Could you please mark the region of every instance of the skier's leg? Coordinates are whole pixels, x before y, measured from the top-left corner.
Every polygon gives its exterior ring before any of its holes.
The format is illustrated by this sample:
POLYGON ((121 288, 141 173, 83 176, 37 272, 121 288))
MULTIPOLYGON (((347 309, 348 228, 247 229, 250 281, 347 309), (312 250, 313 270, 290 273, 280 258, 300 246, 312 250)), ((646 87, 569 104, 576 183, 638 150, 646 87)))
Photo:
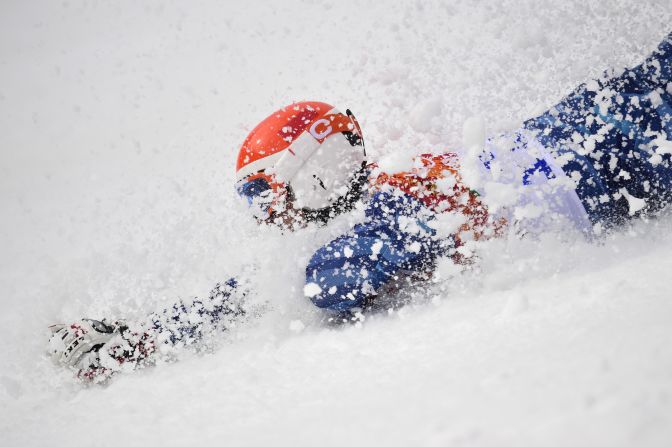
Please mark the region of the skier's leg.
POLYGON ((569 177, 577 181, 577 192, 593 221, 608 227, 619 224, 633 216, 658 211, 672 201, 672 37, 671 33, 643 64, 619 74, 583 84, 558 104, 542 115, 527 121, 524 127, 535 132, 538 138, 563 164, 563 169, 569 177))

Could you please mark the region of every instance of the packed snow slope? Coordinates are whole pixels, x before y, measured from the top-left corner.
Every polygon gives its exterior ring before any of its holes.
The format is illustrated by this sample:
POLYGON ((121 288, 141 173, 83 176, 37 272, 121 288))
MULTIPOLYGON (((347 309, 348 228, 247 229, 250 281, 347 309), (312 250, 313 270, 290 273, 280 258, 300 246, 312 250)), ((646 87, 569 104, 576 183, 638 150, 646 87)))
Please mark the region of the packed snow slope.
POLYGON ((489 134, 511 129, 555 103, 574 86, 610 68, 637 65, 670 30, 672 7, 669 1, 441 1, 377 2, 339 1, 49 2, 4 0, 0 5, 0 338, 0 442, 1 446, 270 445, 430 445, 672 446, 672 218, 640 223, 597 244, 551 234, 538 240, 505 239, 480 246, 476 267, 463 273, 443 263, 432 283, 420 285, 410 306, 371 316, 359 324, 328 328, 302 294, 303 266, 315 247, 348 226, 353 216, 344 216, 327 229, 310 228, 290 235, 256 227, 233 192, 235 154, 250 128, 277 107, 300 99, 323 100, 354 111, 362 124, 369 152, 379 158, 461 148, 464 122, 475 117, 485 123, 489 134), (108 386, 82 387, 69 372, 54 366, 44 354, 48 325, 85 316, 137 318, 180 297, 206 294, 212 285, 244 270, 253 274, 265 314, 230 333, 209 354, 185 354, 180 361, 118 377, 108 386))

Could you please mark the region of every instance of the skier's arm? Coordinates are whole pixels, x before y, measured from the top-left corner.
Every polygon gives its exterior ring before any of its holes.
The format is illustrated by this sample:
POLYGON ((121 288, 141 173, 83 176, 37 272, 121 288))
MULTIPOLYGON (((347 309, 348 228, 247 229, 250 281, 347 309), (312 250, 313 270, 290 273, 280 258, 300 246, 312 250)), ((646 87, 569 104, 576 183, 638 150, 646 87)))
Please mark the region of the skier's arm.
POLYGON ((136 369, 138 367, 155 363, 159 358, 167 356, 176 348, 202 346, 206 338, 228 329, 245 315, 244 301, 247 294, 246 288, 238 284, 233 278, 225 283, 216 285, 206 299, 181 300, 170 307, 152 314, 144 321, 132 323, 121 321, 110 322, 85 319, 66 325, 55 325, 51 327, 53 334, 49 343, 49 352, 56 361, 76 370, 79 378, 96 382, 105 380, 117 372, 136 369))
POLYGON ((171 347, 189 346, 197 344, 210 335, 217 332, 224 331, 245 315, 244 301, 248 291, 233 278, 225 282, 216 285, 205 300, 195 299, 188 301, 181 300, 170 307, 150 315, 150 330, 154 333, 159 344, 171 347))
POLYGON ((440 239, 428 223, 433 218, 432 213, 427 213, 418 201, 398 191, 377 192, 372 196, 367 209, 365 222, 357 225, 349 232, 330 242, 316 251, 306 269, 306 279, 305 294, 319 307, 338 312, 347 311, 364 306, 367 298, 374 296, 382 286, 397 279, 402 272, 423 272, 430 271, 436 257, 445 253, 452 245, 452 240, 440 239))

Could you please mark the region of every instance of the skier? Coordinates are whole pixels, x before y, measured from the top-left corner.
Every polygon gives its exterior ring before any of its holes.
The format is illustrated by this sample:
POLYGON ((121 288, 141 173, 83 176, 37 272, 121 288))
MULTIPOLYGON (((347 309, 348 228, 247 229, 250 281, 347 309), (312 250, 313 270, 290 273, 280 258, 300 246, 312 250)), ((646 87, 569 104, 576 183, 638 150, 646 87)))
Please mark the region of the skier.
MULTIPOLYGON (((419 155, 407 171, 385 173, 368 160, 360 125, 348 109, 345 114, 323 102, 298 102, 272 113, 251 132, 240 149, 236 167, 237 189, 259 222, 295 231, 311 223, 324 224, 362 203, 365 217, 349 231, 316 250, 306 267, 305 295, 317 306, 335 315, 364 310, 394 284, 429 277, 438 258, 448 256, 458 263, 468 263, 472 242, 498 237, 512 230, 520 235, 570 226, 591 239, 634 218, 657 215, 672 199, 672 33, 642 65, 583 84, 546 113, 525 122, 519 130, 470 147, 461 161, 455 153, 419 155)), ((84 319, 74 324, 53 326, 49 352, 61 363, 73 367, 84 380, 103 381, 116 372, 151 363, 176 347, 202 346, 204 340, 247 317, 245 298, 252 291, 249 285, 234 278, 216 286, 206 300, 182 301, 135 324, 84 319)))

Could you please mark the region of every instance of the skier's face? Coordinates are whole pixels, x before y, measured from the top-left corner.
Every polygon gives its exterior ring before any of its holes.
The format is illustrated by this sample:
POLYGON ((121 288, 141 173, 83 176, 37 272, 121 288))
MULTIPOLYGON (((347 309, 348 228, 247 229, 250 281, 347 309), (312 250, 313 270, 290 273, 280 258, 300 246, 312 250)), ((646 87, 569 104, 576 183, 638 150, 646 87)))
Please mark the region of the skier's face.
POLYGON ((249 199, 250 209, 258 223, 268 225, 276 226, 284 230, 294 231, 304 227, 308 224, 304 211, 300 208, 296 207, 296 203, 291 188, 284 186, 269 192, 268 197, 263 200, 249 199))
POLYGON ((282 182, 277 182, 272 175, 266 175, 263 171, 247 177, 237 188, 239 195, 246 200, 251 213, 260 224, 266 224, 278 226, 284 229, 294 230, 305 226, 303 218, 303 212, 295 206, 295 200, 290 188, 282 182))

